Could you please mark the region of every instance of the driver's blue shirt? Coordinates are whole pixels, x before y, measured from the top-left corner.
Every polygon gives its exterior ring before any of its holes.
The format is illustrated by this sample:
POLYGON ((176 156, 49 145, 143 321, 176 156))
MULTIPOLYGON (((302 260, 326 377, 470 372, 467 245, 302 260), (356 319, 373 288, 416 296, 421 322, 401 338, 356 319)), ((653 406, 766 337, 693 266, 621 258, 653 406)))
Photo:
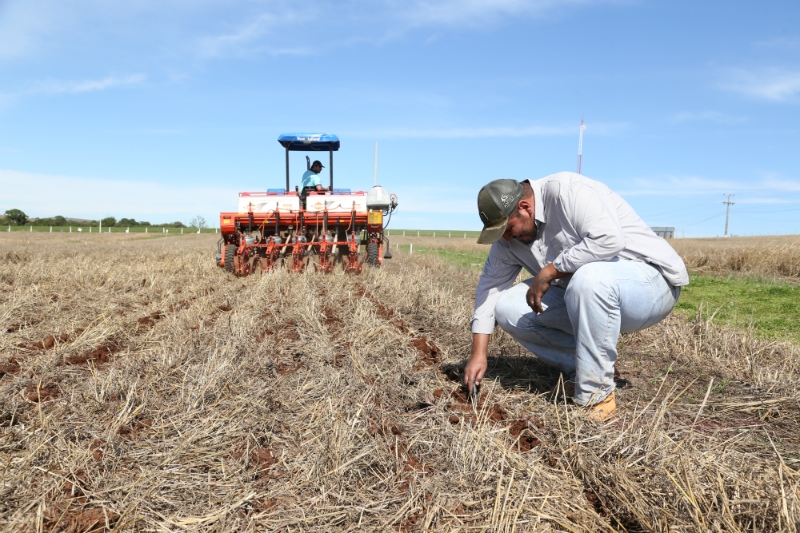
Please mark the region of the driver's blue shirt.
POLYGON ((307 170, 302 177, 302 188, 309 187, 314 187, 317 185, 321 185, 321 182, 319 174, 314 172, 311 170, 307 170))

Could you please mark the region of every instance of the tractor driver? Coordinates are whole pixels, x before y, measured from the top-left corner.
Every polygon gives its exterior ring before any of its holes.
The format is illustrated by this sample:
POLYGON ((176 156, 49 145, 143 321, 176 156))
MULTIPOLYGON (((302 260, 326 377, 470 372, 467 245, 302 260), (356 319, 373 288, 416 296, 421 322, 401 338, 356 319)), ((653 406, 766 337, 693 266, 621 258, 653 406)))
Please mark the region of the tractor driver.
POLYGON ((315 160, 311 166, 310 169, 305 172, 302 177, 302 191, 304 195, 311 191, 323 191, 325 190, 321 183, 319 174, 324 167, 319 160, 315 160))

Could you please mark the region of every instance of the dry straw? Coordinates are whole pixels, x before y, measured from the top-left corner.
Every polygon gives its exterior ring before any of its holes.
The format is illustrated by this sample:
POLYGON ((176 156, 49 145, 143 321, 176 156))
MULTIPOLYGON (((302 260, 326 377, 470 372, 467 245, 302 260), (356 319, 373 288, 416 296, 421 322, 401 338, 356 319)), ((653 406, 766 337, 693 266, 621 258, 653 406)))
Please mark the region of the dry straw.
POLYGON ((0 379, 0 525, 4 531, 270 531, 795 531, 800 516, 797 429, 799 403, 797 349, 791 345, 761 341, 746 333, 723 330, 703 321, 685 322, 676 318, 622 340, 620 366, 632 385, 620 389, 619 420, 603 427, 587 422, 581 410, 546 392, 559 380, 502 334, 492 339, 492 364, 478 405, 466 404, 456 382, 470 343, 468 325, 477 273, 456 270, 433 258, 398 254, 384 270, 367 270, 362 276, 275 273, 237 280, 213 265, 213 241, 202 235, 147 240, 103 235, 84 240, 10 234, 0 242, 0 363, 4 375, 0 379))

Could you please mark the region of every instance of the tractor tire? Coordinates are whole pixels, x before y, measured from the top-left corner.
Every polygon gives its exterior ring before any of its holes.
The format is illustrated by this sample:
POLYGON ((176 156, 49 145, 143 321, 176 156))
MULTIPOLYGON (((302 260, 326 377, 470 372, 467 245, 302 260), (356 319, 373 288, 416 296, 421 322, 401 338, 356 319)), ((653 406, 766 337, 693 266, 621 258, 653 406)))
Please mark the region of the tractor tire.
POLYGON ((233 272, 234 267, 235 255, 237 250, 237 246, 232 244, 225 245, 224 266, 225 270, 229 272, 233 272))
POLYGON ((378 243, 368 242, 367 245, 367 263, 372 266, 376 267, 379 266, 378 256, 379 254, 379 247, 378 243))

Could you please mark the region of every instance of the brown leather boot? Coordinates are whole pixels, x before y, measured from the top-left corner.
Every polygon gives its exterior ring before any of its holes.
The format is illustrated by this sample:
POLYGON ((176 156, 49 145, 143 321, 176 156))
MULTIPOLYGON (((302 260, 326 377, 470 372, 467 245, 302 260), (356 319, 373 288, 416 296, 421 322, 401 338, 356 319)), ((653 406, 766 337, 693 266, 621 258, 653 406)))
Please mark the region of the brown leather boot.
POLYGON ((589 407, 588 408, 589 412, 587 416, 588 419, 594 422, 601 423, 606 421, 616 414, 616 408, 615 393, 612 391, 605 399, 589 407))

